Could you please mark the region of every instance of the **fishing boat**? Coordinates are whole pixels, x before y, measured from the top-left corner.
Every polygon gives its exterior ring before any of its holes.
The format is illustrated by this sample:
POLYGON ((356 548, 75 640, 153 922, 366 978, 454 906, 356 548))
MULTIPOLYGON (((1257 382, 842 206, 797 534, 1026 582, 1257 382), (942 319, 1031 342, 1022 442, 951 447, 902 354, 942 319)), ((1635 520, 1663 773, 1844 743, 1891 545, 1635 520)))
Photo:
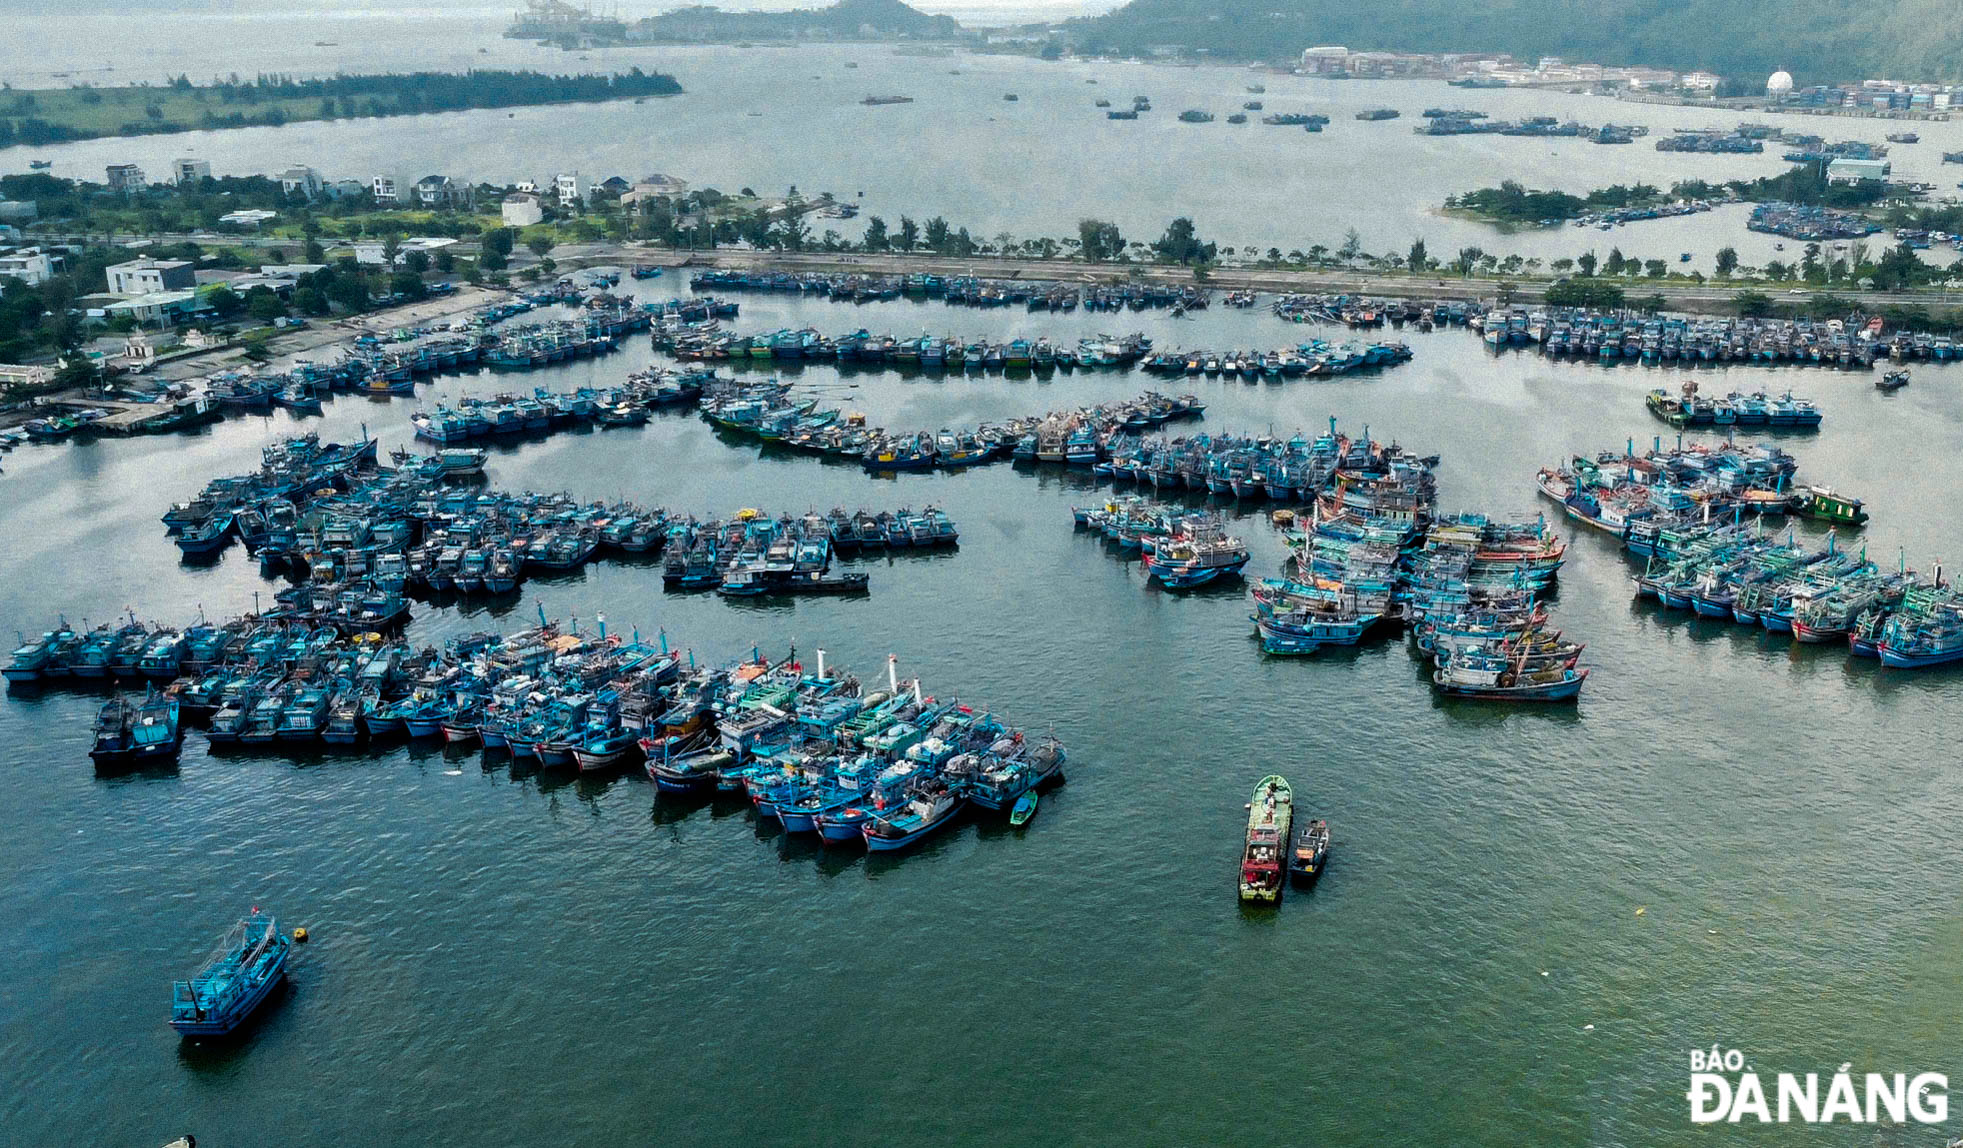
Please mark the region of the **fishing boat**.
POLYGON ((1887 372, 1877 378, 1874 385, 1876 389, 1885 392, 1892 392, 1907 386, 1910 381, 1910 374, 1908 370, 1903 369, 1887 372))
POLYGON ((1869 516, 1861 499, 1842 495, 1825 486, 1803 486, 1794 490, 1788 503, 1791 512, 1804 517, 1836 524, 1860 527, 1868 521, 1869 516))
POLYGON ((1326 819, 1309 820, 1296 834, 1288 865, 1291 878, 1297 885, 1309 885, 1318 879, 1326 865, 1330 844, 1330 836, 1326 819))
POLYGON ((900 850, 917 843, 951 822, 965 804, 965 799, 955 788, 938 779, 929 779, 907 794, 907 799, 897 811, 876 813, 864 822, 861 832, 868 850, 876 852, 900 850))
POLYGON ((152 690, 142 702, 136 704, 118 697, 105 703, 98 715, 90 756, 98 767, 133 766, 174 760, 181 750, 183 735, 180 719, 180 700, 174 695, 152 690))
POLYGON ((1011 811, 1009 821, 1011 826, 1018 827, 1025 825, 1036 812, 1041 796, 1032 788, 1019 797, 1011 811))
POLYGON ((1287 781, 1278 775, 1268 775, 1258 783, 1248 806, 1249 816, 1239 881, 1239 897, 1244 902, 1278 903, 1282 894, 1282 852, 1290 837, 1292 826, 1292 790, 1287 781))
POLYGON ((228 932, 216 950, 190 979, 173 983, 170 1026, 184 1036, 221 1036, 232 1033, 249 1020, 283 978, 292 941, 281 932, 274 917, 255 908, 228 932))

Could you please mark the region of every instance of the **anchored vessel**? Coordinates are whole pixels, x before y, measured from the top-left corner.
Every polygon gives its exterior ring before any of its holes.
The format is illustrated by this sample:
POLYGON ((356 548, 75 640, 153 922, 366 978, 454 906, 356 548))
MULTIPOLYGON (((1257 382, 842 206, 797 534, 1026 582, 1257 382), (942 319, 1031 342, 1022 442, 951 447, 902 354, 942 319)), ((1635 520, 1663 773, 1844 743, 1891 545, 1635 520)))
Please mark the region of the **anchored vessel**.
POLYGON ((178 1033, 188 1036, 217 1036, 232 1033, 248 1021, 283 977, 292 941, 280 932, 274 917, 255 908, 226 934, 217 950, 189 980, 174 982, 169 1023, 178 1033))
POLYGON ((1292 825, 1292 790, 1286 780, 1278 775, 1269 775, 1257 783, 1249 807, 1249 817, 1239 883, 1239 897, 1244 902, 1275 903, 1281 898, 1283 882, 1283 852, 1289 842, 1292 825))

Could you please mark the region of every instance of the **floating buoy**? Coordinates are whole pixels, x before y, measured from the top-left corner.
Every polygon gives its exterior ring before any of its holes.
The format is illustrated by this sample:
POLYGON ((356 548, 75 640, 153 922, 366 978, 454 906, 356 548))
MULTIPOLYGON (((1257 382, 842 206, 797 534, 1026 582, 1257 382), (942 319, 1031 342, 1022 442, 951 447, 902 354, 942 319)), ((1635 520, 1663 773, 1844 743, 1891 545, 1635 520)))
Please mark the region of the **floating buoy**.
POLYGON ((308 930, 304 927, 296 927, 292 933, 292 939, 297 943, 306 943, 309 939, 309 935, 308 930))
POLYGON ((1583 1026, 1583 1031, 1591 1031, 1596 1027, 1592 1024, 1587 1024, 1583 1026))
POLYGON ((1634 911, 1636 916, 1643 916, 1646 912, 1646 906, 1643 906, 1634 911))

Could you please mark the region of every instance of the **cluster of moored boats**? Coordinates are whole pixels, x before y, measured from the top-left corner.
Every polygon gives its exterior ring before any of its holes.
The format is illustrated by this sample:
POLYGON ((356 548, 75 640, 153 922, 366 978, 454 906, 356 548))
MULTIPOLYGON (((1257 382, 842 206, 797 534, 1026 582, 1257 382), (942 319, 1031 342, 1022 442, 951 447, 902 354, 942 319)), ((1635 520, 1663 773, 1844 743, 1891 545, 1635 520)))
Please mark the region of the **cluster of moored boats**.
POLYGON ((1793 396, 1790 391, 1773 396, 1763 392, 1742 393, 1734 391, 1721 398, 1699 395, 1696 380, 1687 380, 1675 396, 1662 388, 1652 389, 1646 397, 1646 405, 1651 414, 1674 427, 1731 426, 1771 429, 1814 430, 1820 427, 1823 416, 1819 408, 1810 400, 1793 396))
POLYGON ((1400 484, 1428 484, 1436 457, 1419 459, 1396 445, 1371 441, 1367 425, 1360 440, 1336 432, 1336 421, 1332 416, 1329 432, 1311 439, 1299 434, 1287 439, 1200 434, 1169 439, 1142 439, 1129 436, 1107 443, 1101 461, 1089 459, 1097 476, 1149 485, 1159 490, 1189 489, 1236 497, 1301 502, 1318 497, 1347 470, 1352 475, 1395 476, 1400 484))
POLYGON ((1671 532, 1660 535, 1635 583, 1639 597, 1655 599, 1665 607, 1694 611, 1698 616, 1753 626, 1809 644, 1845 642, 1854 655, 1879 658, 1889 666, 1917 668, 1963 659, 1963 601, 1938 572, 1929 580, 1902 565, 1887 571, 1860 553, 1843 551, 1832 532, 1821 546, 1803 546, 1793 538, 1763 534, 1751 524, 1726 524, 1714 527, 1671 532))
MULTIPOLYGON (((167 674, 138 669, 137 677, 175 679, 138 702, 116 697, 103 704, 97 723, 96 758, 104 766, 168 760, 181 748, 185 723, 202 725, 212 745, 349 745, 406 737, 475 745, 544 767, 599 773, 642 764, 662 792, 744 791, 762 818, 776 819, 791 833, 818 833, 826 843, 861 842, 876 852, 904 848, 947 826, 965 806, 1027 818, 1037 789, 1060 778, 1066 752, 1054 736, 1030 737, 986 710, 926 694, 917 680, 902 682, 891 658, 885 689, 868 689, 817 654, 815 667, 804 666, 795 651, 774 663, 758 655, 715 668, 671 648, 664 633, 653 641, 550 623, 541 615, 539 626, 510 635, 470 634, 424 650, 371 633, 355 637, 257 617, 183 628, 180 654, 167 674)), ((34 659, 33 649, 71 645, 66 625, 15 652, 15 664, 34 659)), ((9 673, 10 680, 60 681, 68 677, 44 657, 31 678, 9 673)))
POLYGON ((950 517, 934 505, 920 510, 846 512, 842 507, 825 514, 774 517, 753 509, 742 510, 727 520, 668 519, 662 573, 664 585, 684 589, 713 588, 728 596, 801 592, 858 592, 867 589, 867 574, 830 571, 836 555, 920 551, 957 546, 960 532, 950 517))
POLYGON ((1901 563, 1892 571, 1838 545, 1838 525, 1859 525, 1867 519, 1861 502, 1818 487, 1787 488, 1797 466, 1791 456, 1772 447, 1724 445, 1653 449, 1645 455, 1610 452, 1540 472, 1541 492, 1562 502, 1570 517, 1619 537, 1628 552, 1646 561, 1636 580, 1637 595, 1705 617, 1753 626, 1806 643, 1847 642, 1851 651, 1903 669, 1925 667, 1963 659, 1963 601, 1938 571, 1927 580, 1901 563), (1819 546, 1802 545, 1790 532, 1782 540, 1744 512, 1783 512, 1796 506, 1837 526, 1819 546))
POLYGON ((441 404, 414 412, 411 419, 417 437, 440 445, 486 437, 548 434, 566 429, 644 425, 653 409, 685 405, 699 399, 714 375, 699 368, 680 371, 648 370, 631 374, 624 384, 608 387, 582 387, 559 393, 536 387, 531 394, 505 393, 486 398, 468 397, 453 406, 441 404))
POLYGON ((1239 575, 1251 557, 1241 540, 1226 533, 1221 517, 1215 512, 1154 503, 1135 496, 1122 496, 1095 507, 1072 507, 1076 527, 1099 532, 1121 552, 1140 552, 1147 578, 1171 589, 1184 589, 1239 575))
POLYGON ((1342 375, 1359 369, 1390 367, 1411 360, 1413 352, 1407 344, 1392 342, 1345 342, 1337 346, 1319 339, 1274 351, 1230 350, 1223 352, 1207 350, 1177 350, 1150 354, 1141 361, 1141 369, 1156 374, 1235 378, 1248 382, 1258 381, 1279 382, 1292 378, 1342 375))
POLYGON ((332 394, 349 393, 383 396, 413 394, 417 380, 435 373, 486 366, 503 372, 528 370, 614 351, 625 334, 650 327, 653 309, 601 295, 577 317, 514 328, 494 329, 493 325, 535 304, 522 297, 482 310, 440 332, 406 328, 385 339, 372 334, 360 335, 335 363, 300 362, 286 372, 272 374, 224 373, 206 380, 207 393, 221 411, 250 411, 282 407, 300 414, 318 413, 332 394))
MULTIPOLYGON (((1407 625, 1421 652, 1434 661, 1433 684, 1446 695, 1511 700, 1571 700, 1589 672, 1576 666, 1581 647, 1546 629, 1547 614, 1540 601, 1564 561, 1565 545, 1543 520, 1509 523, 1475 515, 1438 516, 1435 509, 1434 458, 1418 458, 1395 445, 1338 435, 1333 419, 1328 433, 1311 440, 1184 439, 1139 446, 1097 466, 1100 475, 1150 482, 1158 488, 1188 488, 1309 504, 1306 520, 1290 508, 1275 512, 1292 553, 1284 578, 1263 578, 1253 587, 1255 636, 1270 655, 1307 655, 1327 647, 1353 646, 1377 628, 1407 625)), ((1200 584, 1244 569, 1249 553, 1212 512, 1155 503, 1136 496, 1115 496, 1098 505, 1072 507, 1077 527, 1100 532, 1120 550, 1142 552, 1148 575, 1173 588, 1200 584)))
POLYGON ((865 416, 819 406, 817 399, 792 399, 789 385, 774 381, 718 384, 704 396, 700 414, 724 433, 757 439, 765 444, 859 462, 867 470, 877 472, 966 468, 1013 457, 1017 460, 1094 463, 1122 436, 1160 426, 1173 419, 1197 417, 1205 408, 1195 395, 1171 397, 1148 391, 1136 399, 957 430, 893 432, 865 425, 865 416))
MULTIPOLYGON (((443 481, 482 463, 482 451, 450 449, 420 462, 398 452, 396 470, 374 468, 372 450, 330 447, 303 436, 269 447, 259 473, 215 480, 195 500, 175 506, 164 516, 167 527, 201 539, 240 540, 266 571, 308 579, 279 593, 269 616, 329 625, 348 632, 392 629, 408 619, 408 593, 509 594, 529 576, 568 572, 605 553, 650 559, 672 546, 665 560, 671 568, 696 561, 708 535, 722 540, 710 568, 669 579, 670 585, 718 589, 728 596, 797 592, 860 592, 868 588, 867 574, 833 571, 835 557, 864 549, 952 545, 959 532, 942 511, 817 515, 778 519, 746 510, 724 527, 628 502, 580 502, 565 494, 464 489, 443 481), (328 462, 297 466, 294 459, 316 456, 328 462)), ((200 541, 199 553, 216 553, 200 541)))
POLYGON ((1647 451, 1638 456, 1631 441, 1620 451, 1604 451, 1592 457, 1575 455, 1564 466, 1542 468, 1535 479, 1541 494, 1562 504, 1565 514, 1584 525, 1617 536, 1640 555, 1660 532, 1755 516, 1794 514, 1842 526, 1863 526, 1869 517, 1862 500, 1837 493, 1832 488, 1795 482, 1799 463, 1792 454, 1769 444, 1679 442, 1666 449, 1658 437, 1647 451))
POLYGON ((1811 365, 1866 369, 1883 360, 1948 359, 1957 353, 1951 339, 1907 332, 1886 334, 1880 318, 1857 324, 1834 320, 1826 321, 1643 315, 1560 308, 1543 311, 1509 310, 1485 314, 1471 322, 1490 349, 1537 348, 1549 356, 1593 359, 1605 362, 1676 363, 1735 363, 1811 365))
POLYGON ((1505 522, 1475 514, 1435 515, 1428 485, 1376 483, 1342 486, 1316 500, 1309 521, 1287 535, 1293 553, 1284 579, 1264 579, 1254 588, 1256 633, 1265 652, 1278 655, 1311 654, 1327 646, 1354 646, 1376 628, 1405 625, 1420 654, 1430 659, 1433 688, 1445 696, 1506 701, 1562 702, 1576 699, 1590 671, 1577 665, 1583 646, 1547 628, 1548 615, 1542 600, 1564 561, 1565 545, 1543 520, 1505 522))
POLYGON ((1196 286, 1155 283, 1083 285, 1031 280, 993 280, 974 277, 919 274, 905 276, 718 270, 699 273, 691 281, 691 290, 751 291, 818 296, 829 300, 860 303, 915 298, 983 308, 1023 305, 1030 311, 1069 312, 1081 306, 1086 310, 1104 312, 1125 310, 1170 309, 1180 312, 1207 308, 1211 292, 1196 286))
POLYGON ((781 330, 750 335, 725 332, 714 326, 691 325, 656 332, 656 346, 684 360, 785 363, 821 362, 850 368, 934 371, 1048 371, 1058 369, 1122 367, 1139 361, 1151 348, 1151 340, 1140 334, 1083 338, 1073 348, 1045 338, 987 342, 932 336, 900 338, 860 331, 827 338, 814 329, 781 330))

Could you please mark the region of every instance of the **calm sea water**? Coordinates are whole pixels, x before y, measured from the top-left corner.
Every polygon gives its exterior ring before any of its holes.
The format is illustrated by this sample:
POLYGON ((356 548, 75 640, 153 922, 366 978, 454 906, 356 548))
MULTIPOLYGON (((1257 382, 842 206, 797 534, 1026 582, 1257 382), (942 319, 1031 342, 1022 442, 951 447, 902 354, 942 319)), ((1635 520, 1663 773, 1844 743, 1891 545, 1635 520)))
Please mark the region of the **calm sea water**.
MULTIPOLYGON (((1403 642, 1291 662, 1258 653, 1238 586, 1171 595, 1070 522, 1069 506, 1100 496, 1088 475, 1008 467, 876 481, 855 468, 732 446, 683 413, 647 425, 497 449, 490 481, 709 512, 940 503, 963 529, 958 554, 873 561, 870 598, 753 605, 664 593, 655 569, 601 562, 493 610, 417 610, 417 640, 549 614, 666 631, 707 659, 796 644, 872 676, 890 651, 931 685, 1067 739, 1071 774, 1024 833, 973 821, 898 859, 829 852, 758 826, 741 803, 665 800, 638 776, 579 781, 432 750, 213 756, 194 734, 176 770, 103 781, 85 759, 94 696, 16 692, 0 703, 0 765, 15 813, 0 840, 0 1055, 10 1067, 0 1115, 8 1143, 158 1144, 188 1128, 207 1144, 462 1143, 492 1130, 513 1143, 1236 1143, 1287 1137, 1330 1144, 1708 1144, 1686 1119, 1687 1049, 1723 1042, 1766 1071, 1952 1071, 1963 1034, 1952 816, 1963 791, 1953 749, 1963 678, 1899 672, 1632 603, 1629 563, 1603 538, 1575 539, 1554 610, 1596 671, 1579 706, 1541 712, 1441 703, 1403 642), (284 997, 236 1047, 182 1045, 163 1024, 168 987, 237 911, 256 902, 313 931, 284 997), (1243 912, 1232 890, 1246 790, 1273 770, 1335 828, 1335 863, 1318 888, 1269 912, 1243 912)), ((197 436, 24 448, 6 457, 0 491, 0 619, 28 631, 67 617, 228 615, 273 588, 236 549, 211 568, 182 567, 156 518, 212 475, 250 468, 263 444, 298 429, 408 441, 411 403, 340 399, 318 420, 233 420, 197 436)), ((1263 386, 1197 380, 1210 431, 1345 427, 1439 454, 1442 505, 1531 516, 1535 467, 1656 433, 1640 395, 1678 373, 1490 357, 1468 333, 1411 335, 1416 361, 1377 377, 1263 386)), ((1951 497, 1963 455, 1963 369, 1917 368, 1914 386, 1885 399, 1863 377, 1799 370, 1705 371, 1705 388, 1792 386, 1825 408, 1825 430, 1786 442, 1808 475, 1868 498, 1870 553, 1922 565, 1963 554, 1951 497)), ((1140 321, 1162 345, 1281 345, 1297 332, 1260 313, 1051 319, 900 303, 865 307, 751 298, 742 325, 1067 336, 1140 321)), ((1135 395, 1142 376, 906 380, 808 368, 799 385, 885 425, 934 427, 1135 395)), ((642 340, 617 356, 528 378, 553 388, 613 380, 654 357, 642 340)), ((1284 551, 1257 507, 1233 512, 1266 574, 1284 551)), ((1927 1143, 1844 1128, 1783 1131, 1780 1143, 1927 1143)), ((510 387, 489 375, 425 387, 423 401, 510 387)))
MULTIPOLYGON (((0 151, 0 172, 26 171, 30 159, 51 159, 55 174, 101 181, 104 164, 132 161, 161 174, 178 155, 205 157, 218 173, 253 174, 306 162, 332 178, 441 173, 501 185, 575 169, 595 179, 661 172, 731 192, 830 191, 886 218, 942 216, 982 237, 1072 236, 1085 215, 1116 220, 1129 238, 1156 239, 1172 216, 1186 214, 1215 242, 1260 249, 1338 248, 1355 228, 1365 251, 1402 253, 1419 237, 1444 260, 1465 246, 1547 260, 1620 251, 1710 273, 1716 250, 1730 244, 1748 265, 1796 260, 1801 245, 1745 231, 1746 208, 1601 230, 1567 227, 1511 233, 1437 213, 1447 196, 1508 180, 1580 194, 1605 185, 1762 177, 1786 170, 1777 144, 1758 157, 1658 154, 1649 138, 1624 146, 1506 137, 1418 137, 1411 131, 1425 107, 1471 107, 1511 120, 1533 115, 1647 126, 1656 138, 1676 128, 1732 127, 1738 114, 1551 92, 1462 91, 1436 81, 1334 81, 1221 67, 1194 68, 1111 62, 1046 63, 1021 57, 912 55, 881 45, 622 47, 573 54, 502 38, 503 8, 338 8, 312 15, 228 8, 151 16, 140 39, 124 33, 122 12, 42 15, 0 47, 0 76, 19 86, 162 81, 163 76, 516 67, 572 71, 642 67, 675 73, 687 91, 677 98, 185 134, 0 151), (1324 132, 1224 122, 1244 102, 1259 99, 1268 111, 1320 111, 1334 119, 1324 132), (1124 105, 1146 94, 1159 110, 1135 122, 1109 122, 1094 100, 1124 105), (1384 105, 1402 110, 1401 120, 1358 123, 1355 112, 1384 105), (911 94, 914 104, 865 108, 865 95, 911 94), (1178 123, 1186 107, 1213 111, 1214 124, 1178 123)), ((1895 175, 1953 188, 1956 171, 1939 163, 1942 151, 1963 149, 1963 122, 1917 125, 1924 142, 1892 148, 1895 175)), ((1890 122, 1766 116, 1783 127, 1881 143, 1890 122)), ((863 222, 836 225, 850 236, 863 222)))

